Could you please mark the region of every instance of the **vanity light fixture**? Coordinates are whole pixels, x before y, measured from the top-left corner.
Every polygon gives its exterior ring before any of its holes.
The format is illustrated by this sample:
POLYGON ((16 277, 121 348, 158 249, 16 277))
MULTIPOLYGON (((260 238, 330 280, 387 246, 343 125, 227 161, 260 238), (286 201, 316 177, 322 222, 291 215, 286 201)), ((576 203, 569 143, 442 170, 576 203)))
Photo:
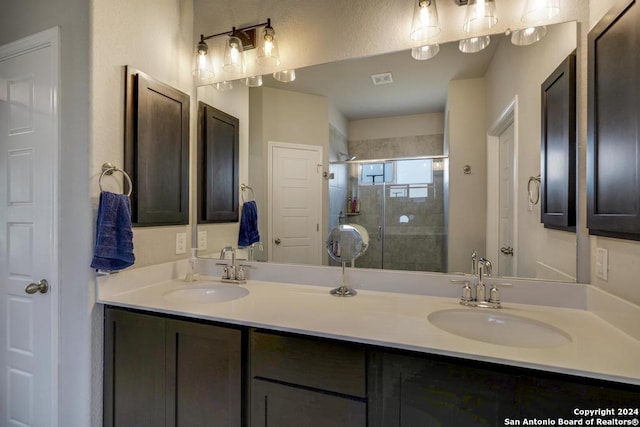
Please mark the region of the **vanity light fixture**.
POLYGON ((468 33, 475 33, 490 30, 498 21, 495 11, 495 0, 469 0, 467 4, 463 30, 468 33))
POLYGON ((259 43, 256 57, 257 63, 263 63, 272 62, 276 65, 280 64, 278 44, 275 35, 275 30, 271 26, 270 19, 267 19, 267 23, 262 32, 262 37, 260 37, 258 43, 259 43))
POLYGON ((539 26, 537 27, 531 27, 518 30, 514 30, 511 34, 511 41, 513 45, 520 46, 524 46, 529 45, 535 43, 539 41, 546 35, 547 31, 546 26, 539 26))
POLYGON ((480 51, 484 49, 489 45, 491 40, 489 35, 485 36, 473 37, 467 39, 459 40, 459 50, 464 53, 475 53, 480 51))
POLYGON ((418 41, 426 41, 440 33, 441 29, 439 23, 438 14, 436 4, 436 0, 417 0, 415 5, 412 25, 410 33, 410 39, 418 41))
POLYGON ((294 68, 289 70, 284 70, 273 73, 273 77, 277 80, 281 82, 287 83, 292 82, 295 80, 296 76, 294 68))
POLYGON ((429 44, 424 46, 415 47, 411 49, 411 55, 414 59, 419 60, 427 60, 432 58, 437 55, 440 49, 438 44, 429 44))
POLYGON ((255 75, 257 76, 247 77, 244 81, 246 86, 249 87, 258 87, 262 86, 263 82, 262 77, 261 75, 255 75))
POLYGON ((233 73, 241 73, 244 71, 243 50, 243 43, 237 35, 236 29, 234 27, 231 34, 228 38, 225 45, 224 62, 223 67, 225 71, 233 73))
POLYGON ((233 83, 230 81, 221 81, 223 82, 218 82, 214 84, 214 86, 217 90, 222 91, 227 91, 233 89, 233 83))
POLYGON ((551 19, 560 13, 560 0, 525 0, 525 5, 522 17, 522 21, 526 23, 537 23, 551 19))
POLYGON ((231 73, 241 73, 245 71, 244 64, 244 52, 256 48, 256 32, 258 28, 263 27, 262 36, 259 42, 259 48, 256 58, 257 62, 267 59, 274 60, 279 64, 279 52, 275 36, 275 31, 271 25, 269 17, 266 22, 241 28, 237 28, 233 27, 231 31, 224 32, 207 36, 201 35, 196 47, 193 71, 193 75, 202 82, 212 79, 215 75, 214 69, 209 47, 205 41, 222 36, 226 36, 224 55, 222 62, 224 70, 231 73))

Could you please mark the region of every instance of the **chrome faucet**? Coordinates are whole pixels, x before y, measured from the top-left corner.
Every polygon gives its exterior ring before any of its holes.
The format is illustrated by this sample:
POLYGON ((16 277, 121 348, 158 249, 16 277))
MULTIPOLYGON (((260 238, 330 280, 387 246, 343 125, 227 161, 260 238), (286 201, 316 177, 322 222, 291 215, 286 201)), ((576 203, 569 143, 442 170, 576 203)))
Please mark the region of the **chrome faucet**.
POLYGON ((255 257, 254 252, 257 247, 260 251, 264 251, 263 243, 261 242, 256 242, 251 244, 248 248, 248 261, 254 261, 255 257))
POLYGON ((222 249, 220 255, 220 260, 225 260, 227 252, 231 252, 232 256, 231 261, 231 266, 225 263, 221 263, 217 265, 225 265, 221 281, 238 284, 242 284, 246 283, 246 277, 245 272, 243 266, 237 266, 236 250, 233 246, 229 246, 222 249))
POLYGON ((473 251, 471 256, 472 258, 472 275, 474 278, 477 274, 477 282, 475 288, 475 295, 473 293, 469 280, 451 280, 452 284, 464 285, 462 291, 462 296, 460 300, 460 304, 466 306, 484 308, 501 308, 499 291, 497 286, 513 286, 508 283, 492 283, 489 293, 489 297, 487 300, 487 291, 485 282, 485 278, 491 276, 492 272, 492 265, 490 261, 483 257, 478 259, 476 251, 473 251))

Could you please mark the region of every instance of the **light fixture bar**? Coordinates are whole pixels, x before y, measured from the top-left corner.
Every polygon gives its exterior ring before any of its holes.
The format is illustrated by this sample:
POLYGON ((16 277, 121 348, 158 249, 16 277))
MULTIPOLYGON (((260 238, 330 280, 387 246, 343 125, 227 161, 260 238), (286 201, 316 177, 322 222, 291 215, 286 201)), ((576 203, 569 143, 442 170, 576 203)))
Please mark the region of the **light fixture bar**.
POLYGON ((223 32, 207 36, 201 35, 201 41, 205 41, 213 38, 226 35, 230 36, 235 33, 236 37, 241 38, 246 49, 249 49, 255 47, 255 29, 269 25, 270 25, 270 19, 268 18, 266 22, 245 27, 239 28, 234 28, 230 31, 223 32), (249 46, 244 44, 245 41, 242 36, 243 33, 249 33, 250 31, 253 33, 252 42, 249 46))

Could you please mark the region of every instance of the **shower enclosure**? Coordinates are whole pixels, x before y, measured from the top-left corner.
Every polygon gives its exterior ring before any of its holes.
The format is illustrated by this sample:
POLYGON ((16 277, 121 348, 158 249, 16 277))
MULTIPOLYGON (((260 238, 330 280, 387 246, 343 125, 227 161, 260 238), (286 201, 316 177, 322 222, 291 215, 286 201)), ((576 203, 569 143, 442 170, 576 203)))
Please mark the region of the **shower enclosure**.
MULTIPOLYGON (((426 156, 428 157, 408 158, 379 161, 365 161, 345 164, 347 177, 346 202, 343 197, 340 221, 347 223, 359 224, 367 229, 370 239, 369 249, 355 262, 355 267, 401 270, 428 271, 445 272, 447 267, 446 252, 447 241, 445 207, 446 190, 444 178, 447 160, 445 156, 426 156)), ((330 201, 336 202, 334 196, 330 201)))

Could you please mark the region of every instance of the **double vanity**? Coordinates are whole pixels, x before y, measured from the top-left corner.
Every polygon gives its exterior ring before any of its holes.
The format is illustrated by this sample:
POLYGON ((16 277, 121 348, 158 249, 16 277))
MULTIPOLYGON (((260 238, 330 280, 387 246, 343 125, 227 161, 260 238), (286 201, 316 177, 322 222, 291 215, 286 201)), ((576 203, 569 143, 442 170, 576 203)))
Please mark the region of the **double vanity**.
POLYGON ((502 309, 465 307, 459 304, 460 287, 449 284, 453 276, 424 273, 400 274, 405 283, 398 283, 389 272, 349 271, 349 277, 357 286, 358 296, 338 299, 328 293, 338 279, 338 268, 253 264, 246 285, 223 284, 219 279, 222 270, 216 265, 200 265, 201 279, 187 283, 186 261, 122 272, 97 278, 97 301, 105 305, 105 425, 149 425, 169 421, 167 425, 200 425, 217 419, 216 425, 394 425, 505 425, 506 420, 527 417, 576 418, 573 408, 638 407, 640 397, 640 340, 635 326, 619 328, 626 316, 637 318, 637 308, 588 285, 565 285, 517 280, 502 292, 502 309), (542 291, 551 297, 547 305, 535 298, 542 291), (555 299, 547 286, 556 287, 561 298, 555 299), (367 274, 383 276, 369 281, 367 274), (558 301, 571 301, 560 307, 558 301))

